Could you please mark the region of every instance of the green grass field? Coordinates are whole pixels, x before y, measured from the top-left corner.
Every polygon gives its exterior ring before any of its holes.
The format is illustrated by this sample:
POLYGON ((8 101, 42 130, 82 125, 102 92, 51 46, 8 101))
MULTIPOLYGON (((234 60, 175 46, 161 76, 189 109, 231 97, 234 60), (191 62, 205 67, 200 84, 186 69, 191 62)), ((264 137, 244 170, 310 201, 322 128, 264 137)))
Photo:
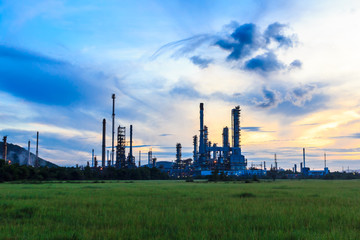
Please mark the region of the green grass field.
POLYGON ((232 182, 219 183, 171 181, 148 181, 93 183, 89 182, 79 183, 12 184, 8 183, 0 184, 0 239, 360 239, 360 181, 289 180, 282 181, 254 183, 232 182))

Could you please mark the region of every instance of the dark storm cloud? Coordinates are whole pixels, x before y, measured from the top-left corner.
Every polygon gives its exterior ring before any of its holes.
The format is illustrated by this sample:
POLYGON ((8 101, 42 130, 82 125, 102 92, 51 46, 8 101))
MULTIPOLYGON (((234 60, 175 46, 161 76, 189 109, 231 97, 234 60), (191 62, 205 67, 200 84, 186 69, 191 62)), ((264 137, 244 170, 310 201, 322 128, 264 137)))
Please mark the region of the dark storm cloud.
POLYGON ((271 109, 270 113, 281 114, 285 116, 299 116, 307 114, 313 112, 326 109, 327 107, 326 103, 328 102, 329 98, 330 97, 321 93, 314 93, 309 100, 303 102, 301 105, 299 103, 298 105, 292 101, 286 99, 279 103, 276 108, 271 109))
POLYGON ((261 131, 261 128, 259 127, 241 127, 241 130, 243 130, 251 132, 257 132, 261 131))
POLYGON ((264 36, 265 38, 267 43, 270 43, 272 39, 273 40, 279 44, 279 47, 293 47, 294 41, 293 37, 289 36, 286 36, 284 33, 284 29, 288 28, 287 27, 285 24, 281 24, 277 22, 274 23, 269 25, 266 30, 265 29, 264 36))
POLYGON ((174 135, 172 134, 168 134, 164 133, 166 134, 161 134, 158 136, 164 137, 174 135))
POLYGON ((273 91, 264 87, 262 91, 264 100, 263 101, 263 102, 257 104, 257 106, 263 108, 267 108, 275 106, 278 104, 278 98, 275 92, 276 91, 273 91))
POLYGON ((290 64, 290 68, 301 68, 302 66, 302 62, 299 60, 295 60, 290 64))
POLYGON ((256 51, 264 46, 263 40, 261 39, 261 35, 257 29, 256 25, 251 23, 247 23, 240 26, 236 28, 232 34, 226 38, 220 39, 214 44, 225 50, 232 52, 228 55, 227 60, 237 60, 242 59, 247 56, 256 51))
POLYGON ((181 97, 189 99, 203 99, 210 100, 212 99, 219 100, 227 102, 238 103, 240 102, 241 95, 240 93, 236 93, 230 94, 222 92, 217 91, 210 94, 204 94, 197 90, 194 85, 191 84, 193 83, 180 81, 174 85, 169 91, 169 95, 173 97, 181 97))
POLYGON ((213 60, 212 59, 208 59, 202 58, 199 56, 194 56, 190 58, 191 62, 196 65, 197 65, 201 68, 207 68, 209 64, 213 62, 213 60))
MULTIPOLYGON (((248 71, 255 71, 259 73, 265 73, 277 71, 287 68, 298 68, 302 66, 300 60, 295 60, 289 65, 282 62, 276 57, 276 50, 289 48, 294 46, 296 41, 295 35, 286 35, 285 32, 287 25, 276 22, 271 24, 262 32, 256 24, 252 23, 246 23, 241 25, 236 22, 227 25, 227 33, 207 34, 196 35, 192 37, 185 39, 169 43, 161 47, 152 56, 152 60, 165 52, 169 51, 173 51, 172 57, 176 58, 189 55, 191 53, 196 52, 199 48, 203 46, 207 47, 216 46, 229 53, 226 58, 227 61, 234 61, 239 62, 239 68, 248 71)), ((200 61, 206 59, 198 54, 190 59, 194 64, 198 65, 202 68, 206 68, 210 62, 200 61)))
POLYGON ((80 71, 68 63, 25 50, 4 46, 0 46, 0 90, 20 98, 33 102, 50 105, 66 106, 78 101, 82 96, 81 88, 84 81, 80 71))
POLYGON ((298 86, 289 91, 287 95, 287 100, 293 103, 294 105, 299 106, 303 106, 306 102, 311 101, 314 95, 317 95, 317 91, 320 86, 321 88, 320 84, 314 83, 313 84, 309 84, 298 86))
POLYGON ((283 63, 279 61, 274 53, 270 52, 257 56, 245 62, 244 70, 266 72, 271 72, 283 69, 286 67, 283 63))
POLYGON ((193 52, 202 45, 204 44, 208 44, 212 45, 216 40, 218 36, 207 34, 199 34, 201 35, 196 35, 188 38, 177 41, 171 42, 160 47, 151 57, 152 60, 156 59, 158 56, 166 52, 170 51, 174 51, 172 57, 177 58, 193 52))
POLYGON ((2 45, 0 45, 0 58, 3 59, 7 59, 15 61, 28 62, 38 63, 49 64, 65 64, 65 62, 59 60, 53 59, 43 55, 23 49, 20 49, 8 46, 2 45))
POLYGON ((275 132, 273 131, 265 131, 260 127, 241 127, 241 131, 242 130, 249 132, 275 132))
POLYGON ((360 133, 355 133, 353 134, 344 136, 340 136, 332 137, 330 138, 337 139, 343 139, 347 138, 360 139, 360 133))
POLYGON ((199 91, 194 88, 194 86, 189 83, 178 82, 170 91, 169 94, 172 96, 180 96, 185 97, 191 99, 196 99, 204 97, 199 91))

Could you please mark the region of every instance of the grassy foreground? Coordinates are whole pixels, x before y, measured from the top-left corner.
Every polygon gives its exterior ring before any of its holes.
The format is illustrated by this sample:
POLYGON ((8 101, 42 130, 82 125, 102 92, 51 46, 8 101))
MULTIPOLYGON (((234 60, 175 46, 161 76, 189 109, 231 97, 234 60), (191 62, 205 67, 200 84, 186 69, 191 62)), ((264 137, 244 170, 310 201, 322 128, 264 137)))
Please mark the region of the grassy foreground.
POLYGON ((55 183, 33 184, 0 184, 0 239, 358 239, 360 230, 360 180, 344 181, 303 180, 299 181, 285 180, 272 182, 250 183, 246 184, 237 182, 216 183, 198 182, 189 183, 174 181, 153 181, 98 183, 55 183))

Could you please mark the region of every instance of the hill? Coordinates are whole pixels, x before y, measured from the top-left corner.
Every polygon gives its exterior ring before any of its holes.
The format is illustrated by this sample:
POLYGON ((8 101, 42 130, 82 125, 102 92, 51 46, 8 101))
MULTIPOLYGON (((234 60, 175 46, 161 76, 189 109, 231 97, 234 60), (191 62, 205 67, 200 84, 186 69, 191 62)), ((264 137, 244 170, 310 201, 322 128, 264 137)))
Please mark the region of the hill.
MULTIPOLYGON (((7 159, 12 161, 10 162, 14 163, 18 163, 19 165, 23 165, 27 164, 28 158, 28 151, 20 146, 9 143, 7 145, 7 159)), ((58 167, 57 165, 50 162, 44 159, 39 157, 40 166, 54 167, 58 167)), ((31 153, 30 160, 31 165, 35 165, 36 154, 31 153)), ((4 149, 4 143, 0 141, 0 158, 2 158, 4 149)))

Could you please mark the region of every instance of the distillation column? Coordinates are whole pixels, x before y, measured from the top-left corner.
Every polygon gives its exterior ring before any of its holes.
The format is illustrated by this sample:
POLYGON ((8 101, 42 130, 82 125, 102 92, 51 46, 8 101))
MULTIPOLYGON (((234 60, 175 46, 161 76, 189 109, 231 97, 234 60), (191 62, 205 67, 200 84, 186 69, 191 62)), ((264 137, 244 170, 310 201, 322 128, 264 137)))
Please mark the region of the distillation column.
POLYGON ((119 168, 119 167, 123 168, 126 166, 125 145, 126 147, 126 136, 125 134, 126 128, 119 125, 118 130, 117 142, 116 159, 116 167, 119 168))
POLYGON ((193 136, 193 144, 194 148, 193 153, 193 163, 195 166, 198 162, 198 158, 197 145, 197 136, 195 136, 197 135, 193 136))
POLYGON ((235 170, 246 170, 246 166, 247 164, 243 155, 241 155, 240 140, 240 106, 236 106, 232 111, 232 131, 233 129, 232 136, 232 153, 230 157, 230 169, 235 170))

